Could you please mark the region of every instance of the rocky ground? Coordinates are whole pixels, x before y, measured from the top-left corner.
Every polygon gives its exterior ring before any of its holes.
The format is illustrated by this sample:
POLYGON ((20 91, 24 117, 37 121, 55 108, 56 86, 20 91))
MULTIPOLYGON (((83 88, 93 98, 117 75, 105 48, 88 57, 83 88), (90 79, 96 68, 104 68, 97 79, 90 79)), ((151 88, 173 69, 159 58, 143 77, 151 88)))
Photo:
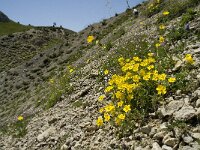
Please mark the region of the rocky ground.
MULTIPOLYGON (((191 83, 187 93, 178 90, 174 93, 165 98, 163 104, 159 107, 157 111, 149 115, 148 121, 141 126, 138 124, 134 131, 122 138, 118 138, 116 135, 116 129, 111 126, 100 128, 96 126, 95 121, 98 115, 98 107, 99 109, 98 97, 102 94, 103 86, 101 82, 98 82, 98 71, 102 64, 110 57, 114 54, 119 45, 124 44, 129 41, 133 40, 140 35, 146 34, 154 37, 156 29, 154 23, 157 16, 153 16, 152 18, 146 19, 140 17, 133 20, 132 17, 115 30, 118 30, 123 27, 126 33, 112 43, 114 45, 106 55, 102 55, 103 52, 97 45, 87 50, 82 57, 75 62, 76 67, 90 58, 92 60, 72 75, 71 83, 73 87, 73 93, 63 96, 61 101, 48 110, 39 112, 31 119, 26 128, 28 133, 22 138, 15 138, 0 133, 0 149, 5 150, 55 150, 59 149, 64 150, 73 149, 71 150, 88 149, 94 150, 113 149, 120 149, 127 150, 131 149, 138 150, 196 150, 200 149, 200 123, 199 125, 200 110, 200 43, 195 34, 187 39, 186 38, 187 44, 183 51, 183 55, 187 53, 193 54, 196 61, 187 78, 191 83), (141 24, 142 21, 144 25, 149 25, 146 31, 141 24), (94 54, 102 57, 97 58, 94 54)), ((200 21, 199 15, 191 23, 191 27, 193 31, 199 33, 200 21)), ((177 71, 183 64, 180 59, 172 71, 177 71)), ((174 26, 181 18, 176 18, 169 23, 168 27, 174 26)), ((110 33, 101 41, 102 43, 112 37, 110 33)), ((180 43, 180 41, 176 41, 176 45, 180 43)), ((195 7, 199 11, 200 7, 195 7)), ((171 50, 175 47, 171 46, 171 50)), ((179 59, 175 57, 174 59, 179 59)))

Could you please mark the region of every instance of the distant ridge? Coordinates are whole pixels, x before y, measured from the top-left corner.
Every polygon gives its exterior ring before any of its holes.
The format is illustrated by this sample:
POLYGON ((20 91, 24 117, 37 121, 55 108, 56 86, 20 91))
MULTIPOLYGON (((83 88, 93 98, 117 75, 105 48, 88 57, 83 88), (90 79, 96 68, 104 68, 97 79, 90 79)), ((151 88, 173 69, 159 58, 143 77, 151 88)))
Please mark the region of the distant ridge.
POLYGON ((0 22, 7 22, 11 21, 4 13, 0 11, 0 22))

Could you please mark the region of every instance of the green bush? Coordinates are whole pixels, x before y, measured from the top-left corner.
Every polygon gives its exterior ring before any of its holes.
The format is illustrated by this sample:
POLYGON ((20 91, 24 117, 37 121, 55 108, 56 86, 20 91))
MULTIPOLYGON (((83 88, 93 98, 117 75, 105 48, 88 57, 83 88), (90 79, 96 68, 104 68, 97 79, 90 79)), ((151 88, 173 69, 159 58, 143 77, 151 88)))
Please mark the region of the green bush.
POLYGON ((167 35, 168 38, 173 44, 175 41, 182 40, 182 38, 188 38, 189 34, 189 32, 188 32, 183 28, 185 27, 181 27, 175 30, 176 29, 174 29, 170 31, 167 35))
POLYGON ((150 17, 160 12, 163 8, 163 1, 165 0, 160 0, 160 2, 157 2, 157 0, 153 0, 155 1, 152 1, 147 4, 145 4, 145 8, 147 8, 141 13, 147 17, 150 17))
POLYGON ((65 74, 61 74, 60 76, 55 79, 50 79, 49 83, 50 85, 49 94, 47 95, 46 102, 46 107, 47 109, 53 107, 59 100, 60 102, 61 97, 63 94, 67 94, 71 93, 73 89, 71 85, 70 84, 70 74, 68 70, 65 74))
POLYGON ((186 13, 182 15, 182 18, 180 22, 180 25, 183 26, 187 23, 195 18, 195 16, 196 12, 192 9, 190 9, 192 8, 188 9, 186 13))
POLYGON ((200 2, 199 0, 169 0, 164 3, 163 10, 166 10, 170 12, 170 14, 169 15, 165 17, 161 16, 158 19, 158 23, 163 23, 168 21, 176 17, 178 17, 184 13, 186 13, 187 9, 193 7, 199 4, 200 2))

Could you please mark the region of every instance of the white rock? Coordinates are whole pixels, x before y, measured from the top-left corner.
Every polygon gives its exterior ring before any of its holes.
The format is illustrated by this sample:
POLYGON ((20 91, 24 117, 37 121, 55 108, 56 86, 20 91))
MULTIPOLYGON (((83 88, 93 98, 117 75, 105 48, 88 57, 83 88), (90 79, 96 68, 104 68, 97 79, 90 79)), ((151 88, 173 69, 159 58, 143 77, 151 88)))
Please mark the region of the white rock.
POLYGON ((172 150, 174 149, 166 145, 163 145, 162 148, 162 150, 172 150))
POLYGON ((200 116, 200 108, 198 108, 196 112, 197 117, 199 118, 200 116))
POLYGON ((164 137, 167 133, 164 131, 163 131, 156 133, 153 137, 154 139, 159 140, 164 138, 164 137))
POLYGON ((180 150, 197 150, 189 146, 184 146, 180 148, 182 149, 180 150))
POLYGON ((178 111, 175 112, 173 116, 174 116, 175 120, 184 120, 185 121, 190 119, 195 116, 196 112, 196 110, 191 106, 185 106, 183 107, 178 111))
POLYGON ((177 90, 176 93, 176 95, 180 95, 181 94, 181 90, 177 90))
POLYGON ((37 140, 41 142, 42 141, 45 139, 46 139, 51 135, 52 135, 56 133, 56 128, 54 127, 50 127, 50 128, 46 130, 42 133, 38 135, 37 140))
POLYGON ((160 127, 161 130, 167 130, 168 129, 167 124, 166 122, 165 122, 161 124, 160 127))
POLYGON ((68 146, 64 144, 64 145, 61 146, 61 150, 68 150, 68 146))
POLYGON ((171 70, 175 71, 177 70, 182 66, 183 66, 184 63, 182 62, 184 61, 178 60, 176 64, 175 63, 175 67, 171 70))
POLYGON ((200 48, 196 49, 194 49, 193 52, 193 54, 199 54, 200 52, 200 48))
POLYGON ((183 130, 177 127, 176 127, 172 130, 174 130, 175 136, 176 138, 180 138, 183 133, 183 130))
POLYGON ((146 126, 141 127, 140 131, 146 134, 149 134, 151 131, 151 127, 148 125, 146 126))
POLYGON ((168 146, 174 147, 178 142, 179 141, 175 138, 167 138, 166 141, 165 139, 163 143, 168 146))
POLYGON ((200 100, 199 98, 196 102, 196 107, 199 108, 200 106, 200 100))
POLYGON ((164 108, 162 108, 160 109, 163 116, 169 116, 173 114, 174 112, 178 110, 183 106, 184 102, 181 100, 177 101, 172 101, 164 108))
POLYGON ((158 143, 156 142, 155 141, 152 145, 152 149, 150 150, 162 150, 162 149, 158 143))
POLYGON ((200 141, 200 133, 191 133, 191 136, 196 139, 199 139, 200 141))
POLYGON ((200 89, 196 89, 198 90, 194 91, 193 95, 198 97, 199 99, 200 97, 200 89))
POLYGON ((189 143, 193 142, 193 138, 191 136, 187 135, 188 136, 183 136, 183 140, 184 142, 189 144, 189 143))

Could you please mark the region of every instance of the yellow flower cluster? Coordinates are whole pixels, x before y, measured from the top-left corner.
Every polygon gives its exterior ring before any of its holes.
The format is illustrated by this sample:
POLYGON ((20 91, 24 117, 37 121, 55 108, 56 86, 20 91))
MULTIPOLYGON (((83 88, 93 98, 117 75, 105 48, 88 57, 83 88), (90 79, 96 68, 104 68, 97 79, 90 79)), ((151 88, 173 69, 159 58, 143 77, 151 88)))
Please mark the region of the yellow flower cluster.
MULTIPOLYGON (((119 75, 115 74, 111 76, 110 80, 108 82, 108 86, 104 89, 105 95, 100 95, 99 100, 105 105, 98 111, 103 115, 98 118, 96 122, 98 126, 103 125, 103 122, 107 122, 112 120, 116 125, 121 125, 126 120, 127 116, 131 113, 134 108, 132 101, 134 101, 136 93, 147 89, 151 86, 154 88, 150 89, 157 95, 163 95, 167 93, 167 86, 176 81, 176 77, 169 77, 164 73, 160 73, 156 68, 158 67, 156 61, 154 57, 154 53, 148 53, 148 57, 142 58, 136 56, 131 59, 125 59, 122 57, 119 58, 118 61, 121 67, 121 74, 119 75), (106 95, 111 95, 111 101, 109 102, 104 100, 106 95)), ((104 72, 105 75, 108 72, 104 72)), ((137 98, 138 101, 138 95, 137 98)))

